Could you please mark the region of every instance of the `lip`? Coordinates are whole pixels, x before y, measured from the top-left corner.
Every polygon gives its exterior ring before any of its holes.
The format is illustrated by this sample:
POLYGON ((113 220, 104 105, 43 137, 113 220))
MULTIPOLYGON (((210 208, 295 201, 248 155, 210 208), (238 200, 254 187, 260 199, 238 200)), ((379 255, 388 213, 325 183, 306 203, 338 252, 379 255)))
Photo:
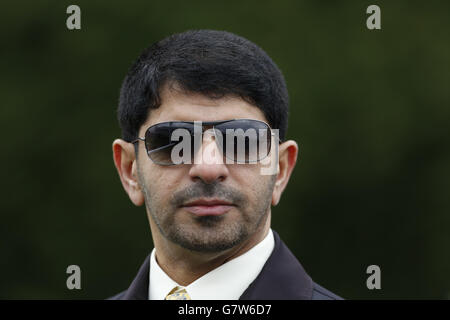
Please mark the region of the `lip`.
POLYGON ((183 208, 189 212, 194 214, 198 216, 202 216, 213 215, 215 216, 224 214, 233 208, 235 206, 230 202, 218 199, 200 199, 193 201, 189 202, 181 206, 183 208))

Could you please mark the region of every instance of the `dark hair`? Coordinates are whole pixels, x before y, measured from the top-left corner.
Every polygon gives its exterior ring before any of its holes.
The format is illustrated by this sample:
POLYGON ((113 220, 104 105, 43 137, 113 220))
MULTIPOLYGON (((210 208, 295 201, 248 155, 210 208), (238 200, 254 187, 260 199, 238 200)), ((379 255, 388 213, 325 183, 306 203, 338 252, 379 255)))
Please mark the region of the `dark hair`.
POLYGON ((228 95, 238 96, 261 110, 272 128, 279 129, 279 138, 284 141, 287 128, 289 99, 285 81, 281 72, 268 55, 257 45, 244 38, 228 32, 211 30, 193 30, 172 35, 148 47, 131 67, 123 82, 120 93, 118 112, 118 117, 122 133, 122 138, 129 142, 137 138, 140 127, 146 121, 149 111, 159 107, 161 103, 159 92, 164 85, 173 82, 183 90, 190 92, 200 93, 212 98, 218 98, 228 95))

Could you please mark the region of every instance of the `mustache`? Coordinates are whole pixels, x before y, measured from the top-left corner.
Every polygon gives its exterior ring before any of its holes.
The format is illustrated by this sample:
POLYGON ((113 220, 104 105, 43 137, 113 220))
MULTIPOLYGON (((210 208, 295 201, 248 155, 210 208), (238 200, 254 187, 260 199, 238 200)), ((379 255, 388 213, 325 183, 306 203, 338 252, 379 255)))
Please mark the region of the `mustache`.
POLYGON ((175 192, 172 196, 170 203, 176 207, 181 206, 185 203, 200 198, 216 198, 230 202, 237 206, 241 206, 245 203, 246 197, 242 193, 235 189, 224 185, 218 181, 214 181, 213 183, 206 183, 200 180, 182 190, 175 192))

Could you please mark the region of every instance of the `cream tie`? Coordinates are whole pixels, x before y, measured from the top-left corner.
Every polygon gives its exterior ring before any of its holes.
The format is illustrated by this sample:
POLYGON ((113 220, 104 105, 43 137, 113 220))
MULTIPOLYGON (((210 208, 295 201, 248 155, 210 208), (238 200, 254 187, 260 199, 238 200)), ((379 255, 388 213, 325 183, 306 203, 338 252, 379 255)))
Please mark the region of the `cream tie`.
POLYGON ((165 300, 191 300, 191 298, 184 288, 180 287, 181 286, 177 286, 173 288, 165 298, 165 300))

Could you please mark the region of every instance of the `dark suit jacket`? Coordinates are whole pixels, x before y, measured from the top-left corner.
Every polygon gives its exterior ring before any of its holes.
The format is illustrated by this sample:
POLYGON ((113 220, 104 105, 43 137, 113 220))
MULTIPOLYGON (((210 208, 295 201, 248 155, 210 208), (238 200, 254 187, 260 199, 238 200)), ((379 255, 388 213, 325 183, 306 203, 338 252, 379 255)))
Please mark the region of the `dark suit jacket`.
MULTIPOLYGON (((283 242, 275 231, 273 231, 275 243, 274 249, 257 278, 253 281, 240 297, 240 300, 340 300, 343 299, 315 283, 305 271, 299 262, 283 242)), ((148 300, 150 254, 145 260, 138 273, 128 289, 110 298, 112 300, 148 300)))

